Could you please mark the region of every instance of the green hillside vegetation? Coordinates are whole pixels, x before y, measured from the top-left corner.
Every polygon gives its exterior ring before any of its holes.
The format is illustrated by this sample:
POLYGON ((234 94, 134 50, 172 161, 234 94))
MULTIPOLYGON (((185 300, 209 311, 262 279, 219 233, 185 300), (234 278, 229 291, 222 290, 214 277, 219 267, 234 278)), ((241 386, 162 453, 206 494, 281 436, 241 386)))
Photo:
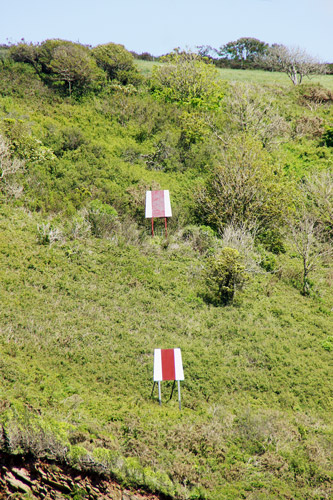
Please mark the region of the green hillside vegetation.
POLYGON ((110 44, 93 48, 54 39, 37 45, 22 43, 0 52, 0 242, 1 332, 0 445, 5 452, 45 456, 110 475, 125 485, 180 499, 330 499, 332 492, 332 308, 332 244, 333 76, 327 75, 295 87, 272 72, 219 69, 197 55, 176 51, 158 63, 137 60, 120 45, 110 44), (186 379, 181 383, 182 411, 175 395, 170 401, 171 382, 162 383, 162 407, 153 393, 153 349, 181 347, 186 379), (170 189, 173 216, 168 222, 168 237, 164 236, 164 221, 155 221, 156 236, 150 235, 150 220, 144 220, 145 190, 170 189))

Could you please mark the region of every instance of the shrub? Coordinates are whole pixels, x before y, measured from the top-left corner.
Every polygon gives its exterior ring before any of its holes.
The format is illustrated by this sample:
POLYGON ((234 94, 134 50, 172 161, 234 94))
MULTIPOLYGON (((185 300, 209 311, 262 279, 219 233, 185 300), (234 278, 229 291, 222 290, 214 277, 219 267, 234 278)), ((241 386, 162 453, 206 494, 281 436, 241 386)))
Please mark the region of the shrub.
POLYGON ((262 257, 256 252, 254 236, 256 230, 255 225, 252 229, 252 231, 244 224, 237 226, 233 224, 228 224, 225 228, 222 235, 222 248, 231 248, 237 250, 242 256, 245 267, 247 272, 251 272, 257 271, 262 257))
POLYGON ((280 224, 284 217, 288 206, 288 190, 284 183, 282 172, 272 165, 270 157, 259 142, 245 135, 240 135, 233 139, 226 150, 222 152, 222 162, 214 168, 212 175, 205 187, 198 190, 196 195, 197 203, 197 215, 200 221, 208 224, 220 231, 228 224, 233 223, 239 226, 243 224, 256 225, 259 232, 280 224))
POLYGON ((61 230, 55 227, 51 224, 49 223, 45 223, 47 224, 42 224, 37 226, 37 242, 42 245, 51 245, 56 241, 58 241, 62 239, 62 234, 61 230))
POLYGON ((304 85, 298 88, 299 96, 299 100, 301 104, 306 105, 311 109, 319 105, 328 104, 333 102, 333 92, 330 90, 323 87, 319 85, 315 85, 309 84, 311 85, 304 85))
POLYGON ((195 250, 202 254, 213 250, 216 245, 217 238, 215 232, 208 226, 192 226, 192 225, 184 228, 182 232, 182 239, 189 242, 193 248, 195 250))
POLYGON ((0 134, 0 191, 7 195, 12 196, 16 198, 20 197, 23 187, 16 183, 16 179, 19 174, 23 172, 24 166, 24 162, 12 157, 10 146, 9 142, 4 138, 0 134))
POLYGON ((215 295, 219 303, 223 304, 227 304, 233 301, 236 291, 242 289, 248 279, 248 275, 245 270, 240 254, 236 249, 226 247, 222 249, 220 253, 216 256, 212 257, 208 260, 207 273, 207 281, 208 285, 215 295))
POLYGON ((174 102, 180 105, 189 106, 195 108, 214 109, 218 108, 223 96, 223 88, 216 69, 213 65, 207 63, 197 54, 190 52, 176 50, 163 58, 164 65, 154 67, 152 81, 152 91, 154 96, 167 102, 174 102))
POLYGON ((325 350, 329 352, 333 351, 333 336, 328 336, 326 340, 322 342, 322 346, 325 350))
POLYGON ((92 53, 99 67, 105 71, 110 80, 116 80, 123 84, 131 83, 134 84, 139 83, 140 77, 134 63, 134 58, 132 54, 126 50, 124 46, 120 44, 108 43, 109 44, 99 45, 92 49, 92 53))
POLYGON ((324 133, 323 132, 322 140, 323 144, 328 147, 333 147, 333 127, 327 127, 324 133))
POLYGON ((110 205, 103 203, 99 200, 93 200, 90 204, 86 212, 86 217, 91 227, 91 231, 94 236, 99 237, 105 237, 110 236, 119 224, 117 211, 110 205))

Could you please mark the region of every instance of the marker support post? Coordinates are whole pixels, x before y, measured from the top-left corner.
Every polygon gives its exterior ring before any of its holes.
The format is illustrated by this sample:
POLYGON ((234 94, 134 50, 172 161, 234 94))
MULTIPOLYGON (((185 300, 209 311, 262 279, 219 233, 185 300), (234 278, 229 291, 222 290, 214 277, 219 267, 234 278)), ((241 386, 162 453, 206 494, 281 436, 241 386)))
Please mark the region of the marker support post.
POLYGON ((180 386, 180 382, 178 379, 177 383, 178 381, 178 396, 179 406, 179 410, 181 410, 181 399, 180 386))

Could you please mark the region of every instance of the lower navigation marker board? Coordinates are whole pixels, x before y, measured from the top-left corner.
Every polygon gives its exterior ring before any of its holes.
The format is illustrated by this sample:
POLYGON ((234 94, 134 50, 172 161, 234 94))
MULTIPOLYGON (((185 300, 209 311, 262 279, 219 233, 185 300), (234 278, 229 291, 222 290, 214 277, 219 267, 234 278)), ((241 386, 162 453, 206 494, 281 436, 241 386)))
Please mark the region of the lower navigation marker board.
POLYGON ((158 383, 159 401, 161 405, 161 381, 173 381, 178 383, 178 393, 179 407, 181 410, 180 382, 182 380, 184 380, 184 376, 181 351, 178 347, 173 349, 154 349, 154 382, 153 391, 156 382, 158 383))

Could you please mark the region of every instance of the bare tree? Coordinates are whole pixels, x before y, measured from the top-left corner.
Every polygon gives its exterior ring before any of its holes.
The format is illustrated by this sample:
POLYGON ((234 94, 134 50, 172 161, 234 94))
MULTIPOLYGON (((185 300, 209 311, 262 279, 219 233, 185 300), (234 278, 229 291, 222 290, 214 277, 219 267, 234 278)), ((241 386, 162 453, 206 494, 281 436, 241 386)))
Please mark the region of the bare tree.
POLYGON ((309 209, 310 209, 326 239, 330 240, 333 236, 333 169, 326 170, 314 175, 307 177, 302 187, 304 193, 310 205, 309 209))
POLYGON ((325 65, 320 63, 317 59, 311 56, 299 47, 289 48, 283 45, 274 45, 263 55, 258 57, 258 61, 268 69, 275 71, 280 71, 286 73, 294 85, 300 84, 305 76, 309 76, 315 74, 320 74, 325 73, 326 69, 325 65))
POLYGON ((291 230, 292 242, 298 254, 301 258, 303 267, 302 272, 302 295, 309 295, 310 291, 310 286, 309 275, 315 271, 320 261, 323 257, 327 257, 333 254, 333 247, 328 243, 323 241, 323 233, 321 228, 317 223, 314 217, 305 210, 304 210, 299 219, 288 224, 291 230))
POLYGON ((8 195, 18 198, 21 194, 23 190, 23 187, 16 183, 16 178, 19 173, 23 171, 24 167, 24 162, 16 158, 12 158, 10 148, 7 140, 0 135, 0 191, 4 192, 8 195))
POLYGON ((238 84, 231 84, 231 90, 225 98, 226 112, 229 119, 231 128, 235 128, 240 132, 248 132, 259 139, 263 146, 268 148, 283 141, 283 138, 290 132, 290 128, 284 118, 281 114, 277 104, 273 97, 261 87, 253 85, 247 84, 242 85, 238 84))

